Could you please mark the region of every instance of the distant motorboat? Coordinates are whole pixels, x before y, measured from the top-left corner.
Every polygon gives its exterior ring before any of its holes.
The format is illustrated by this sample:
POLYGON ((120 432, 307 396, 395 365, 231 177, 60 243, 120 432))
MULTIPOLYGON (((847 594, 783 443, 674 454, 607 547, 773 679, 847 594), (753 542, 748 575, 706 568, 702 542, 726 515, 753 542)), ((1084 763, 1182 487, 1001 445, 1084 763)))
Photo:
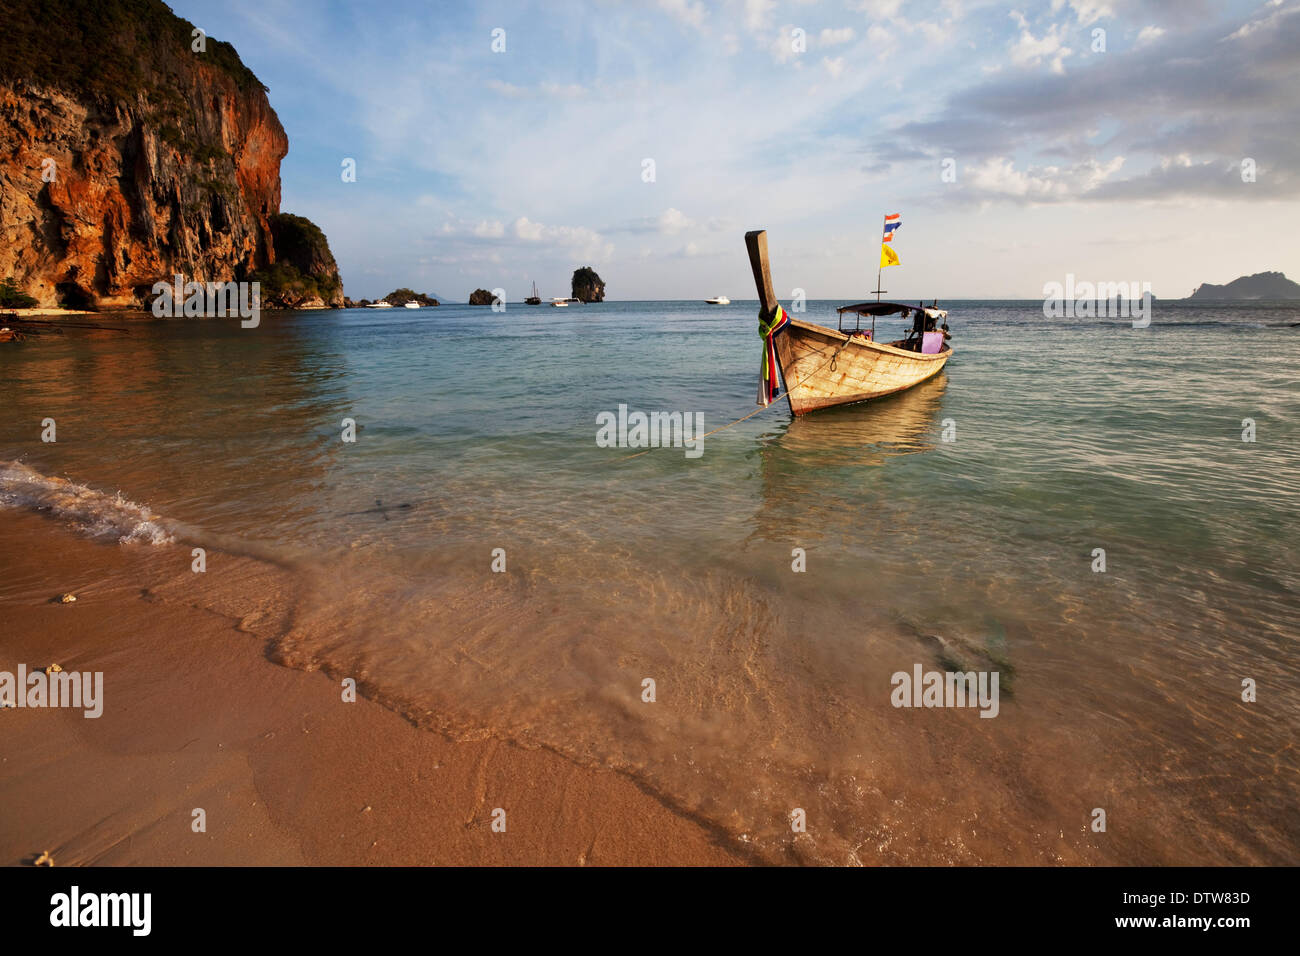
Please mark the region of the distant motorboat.
POLYGON ((421 308, 421 304, 413 300, 405 302, 403 307, 410 309, 417 309, 421 308))
POLYGON ((569 303, 567 299, 563 298, 553 298, 550 304, 553 307, 567 307, 569 303))
POLYGON ((726 305, 730 304, 730 299, 724 295, 704 300, 707 304, 716 305, 726 305))
POLYGON ((392 304, 383 300, 381 300, 376 302, 370 303, 365 307, 369 308, 391 308, 392 304))

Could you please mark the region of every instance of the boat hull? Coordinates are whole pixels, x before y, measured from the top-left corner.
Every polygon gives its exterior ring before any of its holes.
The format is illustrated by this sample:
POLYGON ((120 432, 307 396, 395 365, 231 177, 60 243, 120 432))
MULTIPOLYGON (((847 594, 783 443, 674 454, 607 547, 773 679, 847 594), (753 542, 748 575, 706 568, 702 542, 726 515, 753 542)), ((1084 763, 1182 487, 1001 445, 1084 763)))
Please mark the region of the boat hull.
POLYGON ((823 408, 866 401, 904 390, 931 378, 942 370, 953 350, 947 345, 938 354, 924 354, 899 348, 892 344, 864 341, 824 327, 792 319, 774 340, 791 411, 796 417, 823 408))

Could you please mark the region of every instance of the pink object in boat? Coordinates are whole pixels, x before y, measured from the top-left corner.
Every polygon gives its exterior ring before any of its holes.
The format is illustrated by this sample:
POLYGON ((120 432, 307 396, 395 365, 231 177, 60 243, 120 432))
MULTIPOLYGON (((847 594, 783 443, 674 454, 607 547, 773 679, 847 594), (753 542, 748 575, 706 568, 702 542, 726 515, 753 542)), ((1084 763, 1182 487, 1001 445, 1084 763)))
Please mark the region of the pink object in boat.
POLYGON ((922 354, 937 354, 941 352, 944 340, 942 331, 930 331, 923 334, 922 350, 922 354))

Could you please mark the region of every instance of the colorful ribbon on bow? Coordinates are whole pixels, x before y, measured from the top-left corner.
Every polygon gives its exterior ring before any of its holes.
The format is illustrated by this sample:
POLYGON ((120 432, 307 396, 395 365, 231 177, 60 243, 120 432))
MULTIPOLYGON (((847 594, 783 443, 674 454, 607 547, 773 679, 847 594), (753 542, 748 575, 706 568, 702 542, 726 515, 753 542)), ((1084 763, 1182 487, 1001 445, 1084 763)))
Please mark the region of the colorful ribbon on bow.
POLYGON ((775 335, 787 326, 790 320, 788 316, 778 304, 771 319, 765 321, 760 318, 759 333, 764 340, 757 404, 766 407, 775 397, 779 389, 778 364, 775 342, 775 335))

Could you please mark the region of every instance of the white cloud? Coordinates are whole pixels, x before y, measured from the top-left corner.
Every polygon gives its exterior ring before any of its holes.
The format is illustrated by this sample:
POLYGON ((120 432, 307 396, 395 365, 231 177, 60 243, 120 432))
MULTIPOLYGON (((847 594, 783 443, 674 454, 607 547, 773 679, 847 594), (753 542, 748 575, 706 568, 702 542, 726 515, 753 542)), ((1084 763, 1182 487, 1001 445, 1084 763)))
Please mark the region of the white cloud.
POLYGON ((1091 159, 1067 168, 1055 166, 1030 166, 1017 170, 1014 160, 1004 157, 992 158, 966 168, 963 181, 982 198, 993 197, 1015 198, 1030 201, 1061 201, 1079 197, 1100 185, 1120 170, 1124 162, 1124 157, 1118 156, 1104 162, 1091 159))
POLYGON ((658 225, 659 231, 665 234, 674 234, 695 227, 694 222, 684 215, 681 211, 670 207, 658 217, 658 225))
POLYGON ((703 3, 686 0, 658 0, 660 8, 683 23, 696 28, 701 28, 707 16, 707 11, 703 3))
POLYGON ((1079 25, 1088 26, 1102 18, 1114 18, 1114 13, 1109 3, 1092 0, 1069 0, 1069 6, 1075 12, 1079 25))
POLYGON ((513 230, 516 237, 528 241, 536 241, 542 239, 545 228, 541 223, 535 223, 524 217, 520 217, 513 223, 513 230))
POLYGON ((1146 26, 1140 31, 1136 40, 1136 45, 1141 46, 1155 41, 1165 33, 1165 29, 1155 26, 1146 26))
POLYGON ((1023 16, 1018 11, 1012 11, 1011 16, 1016 19, 1021 28, 1020 37, 1009 47, 1009 55, 1013 64, 1022 67, 1037 66, 1045 60, 1050 61, 1052 73, 1064 73, 1063 63, 1064 58, 1072 55, 1072 50, 1064 45, 1066 30, 1064 25, 1050 26, 1042 37, 1036 37, 1031 33, 1023 16))
POLYGON ((819 35, 818 42, 822 45, 828 46, 835 45, 840 45, 852 41, 855 36, 855 30, 851 27, 837 28, 839 29, 824 28, 819 35))
POLYGON ((857 0, 849 5, 850 9, 866 13, 871 18, 891 19, 896 17, 901 6, 903 0, 857 0))
POLYGON ((744 0, 744 18, 746 28, 755 33, 761 32, 769 28, 771 20, 771 13, 775 6, 775 0, 744 0))
POLYGON ((769 50, 775 62, 782 63, 797 59, 801 54, 794 51, 793 25, 788 24, 779 29, 777 37, 769 44, 769 50))
POLYGON ((842 74, 846 64, 845 57, 838 57, 833 59, 828 57, 823 57, 822 63, 831 76, 837 78, 842 74))

